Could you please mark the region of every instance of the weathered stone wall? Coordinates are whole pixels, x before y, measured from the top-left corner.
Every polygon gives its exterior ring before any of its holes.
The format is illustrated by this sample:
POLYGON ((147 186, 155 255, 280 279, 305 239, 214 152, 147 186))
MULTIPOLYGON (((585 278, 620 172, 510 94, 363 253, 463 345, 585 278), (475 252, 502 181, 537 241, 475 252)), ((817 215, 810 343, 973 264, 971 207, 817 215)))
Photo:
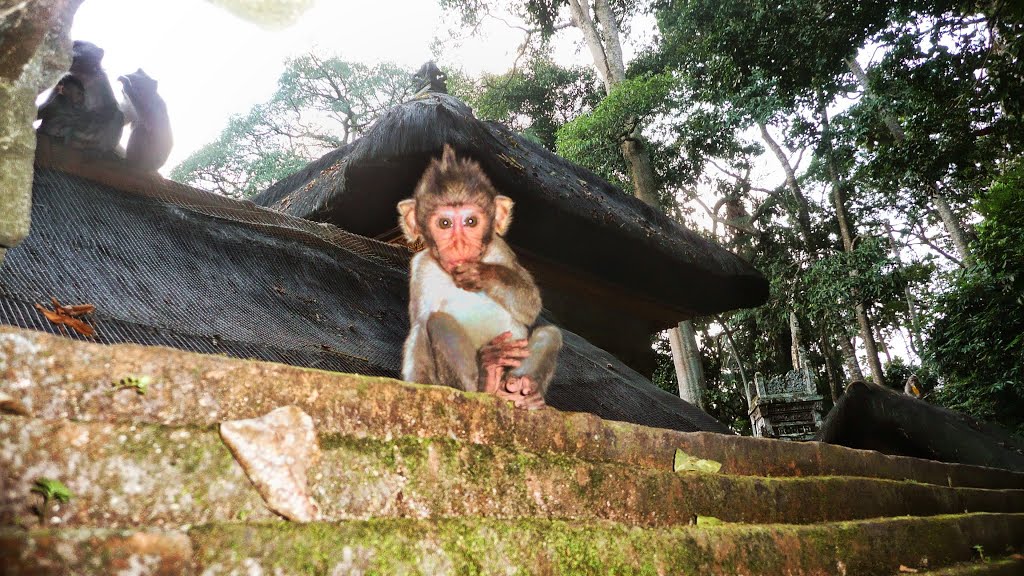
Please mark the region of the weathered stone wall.
POLYGON ((17 245, 29 232, 35 135, 32 125, 36 117, 35 99, 38 94, 55 83, 70 64, 70 40, 68 34, 73 16, 82 0, 0 0, 0 263, 7 248, 17 245))

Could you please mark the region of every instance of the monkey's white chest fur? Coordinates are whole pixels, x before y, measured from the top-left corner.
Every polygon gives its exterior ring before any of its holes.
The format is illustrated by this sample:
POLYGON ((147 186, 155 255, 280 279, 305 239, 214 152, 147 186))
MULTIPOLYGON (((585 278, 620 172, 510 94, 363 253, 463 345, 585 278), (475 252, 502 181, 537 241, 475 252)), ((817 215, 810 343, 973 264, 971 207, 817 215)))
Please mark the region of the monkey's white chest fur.
MULTIPOLYGON (((429 294, 425 294, 425 304, 419 314, 427 316, 434 311, 444 312, 454 317, 467 334, 474 347, 478 349, 492 340, 503 332, 510 331, 514 339, 528 338, 528 330, 526 326, 517 322, 507 310, 483 292, 471 292, 458 288, 451 277, 432 260, 423 261, 423 273, 430 277, 425 284, 432 287, 429 294)), ((420 320, 426 322, 426 317, 420 320)))
POLYGON ((474 347, 478 349, 505 331, 511 331, 514 339, 527 338, 526 326, 516 323, 506 309, 482 292, 470 292, 457 288, 453 283, 441 301, 439 311, 447 313, 454 317, 467 333, 474 347))

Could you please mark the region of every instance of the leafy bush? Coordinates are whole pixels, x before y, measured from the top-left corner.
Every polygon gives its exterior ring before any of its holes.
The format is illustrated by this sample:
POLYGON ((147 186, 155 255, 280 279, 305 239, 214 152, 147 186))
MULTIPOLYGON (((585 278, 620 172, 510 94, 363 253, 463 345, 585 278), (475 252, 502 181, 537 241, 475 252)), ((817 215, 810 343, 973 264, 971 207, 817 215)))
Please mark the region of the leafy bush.
POLYGON ((995 420, 1024 434, 1024 158, 1011 165, 978 203, 978 210, 985 218, 978 228, 978 240, 974 245, 978 263, 960 272, 951 290, 939 297, 929 348, 931 360, 945 381, 935 398, 942 404, 986 420, 995 420))

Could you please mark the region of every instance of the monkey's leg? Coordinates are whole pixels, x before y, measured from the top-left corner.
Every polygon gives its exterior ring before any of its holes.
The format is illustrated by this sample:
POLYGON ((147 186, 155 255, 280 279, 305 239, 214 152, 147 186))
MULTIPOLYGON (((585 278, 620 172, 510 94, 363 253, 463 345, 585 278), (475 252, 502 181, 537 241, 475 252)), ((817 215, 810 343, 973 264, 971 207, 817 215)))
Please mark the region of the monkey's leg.
POLYGON ((507 392, 517 392, 525 396, 536 394, 543 396, 554 374, 557 362, 557 357, 562 344, 562 336, 560 331, 556 326, 548 325, 536 328, 530 336, 528 345, 529 355, 520 365, 509 372, 506 388, 507 392))
POLYGON ((403 355, 402 374, 403 380, 425 384, 437 383, 436 372, 432 355, 429 344, 429 339, 425 327, 417 326, 412 328, 403 346, 403 355))
POLYGON ((437 381, 432 383, 446 385, 475 393, 478 389, 479 370, 476 351, 464 329, 451 315, 443 312, 433 312, 426 323, 430 349, 436 371, 437 381))

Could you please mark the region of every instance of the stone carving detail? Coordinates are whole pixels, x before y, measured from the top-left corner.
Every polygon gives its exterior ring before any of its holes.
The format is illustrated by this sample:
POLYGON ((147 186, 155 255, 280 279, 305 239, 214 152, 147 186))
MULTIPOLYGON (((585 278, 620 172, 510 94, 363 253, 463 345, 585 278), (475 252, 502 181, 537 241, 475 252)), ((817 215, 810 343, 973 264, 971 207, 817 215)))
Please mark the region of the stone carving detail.
POLYGON ((817 394, 814 373, 805 366, 788 372, 784 375, 766 380, 760 373, 755 374, 753 385, 748 388, 749 415, 755 436, 799 440, 810 440, 820 427, 822 422, 822 397, 817 394))

